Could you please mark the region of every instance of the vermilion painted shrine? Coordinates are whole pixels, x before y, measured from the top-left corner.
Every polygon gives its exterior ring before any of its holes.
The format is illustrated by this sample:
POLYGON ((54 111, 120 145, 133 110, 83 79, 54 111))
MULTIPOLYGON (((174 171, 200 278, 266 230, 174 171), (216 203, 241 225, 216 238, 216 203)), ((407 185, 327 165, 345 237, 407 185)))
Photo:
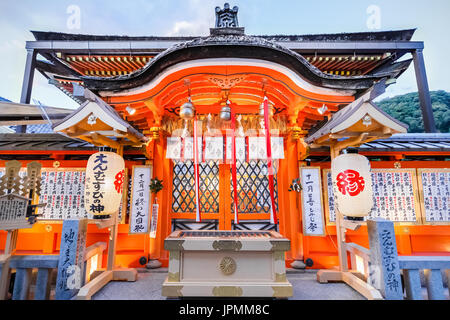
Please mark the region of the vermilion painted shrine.
MULTIPOLYGON (((1 102, 0 125, 17 124, 17 133, 0 133, 0 168, 9 160, 18 160, 24 164, 35 160, 42 164, 42 190, 38 202, 47 204, 38 210, 38 221, 32 228, 19 230, 15 254, 58 254, 63 220, 88 218, 86 246, 109 241, 108 228, 102 228, 83 207, 85 170, 89 156, 104 147, 117 151, 125 160, 126 176, 117 229, 116 255, 113 267, 138 268, 150 262, 169 266, 169 248, 164 246, 165 239, 174 231, 204 230, 237 231, 276 231, 291 242, 285 253, 286 268, 306 264, 306 268, 330 269, 344 263, 355 270, 357 262, 336 246, 341 240, 369 247, 365 222, 339 235, 330 171, 331 161, 346 147, 355 147, 370 160, 375 205, 368 217, 384 218, 394 222, 398 253, 402 255, 447 255, 450 251, 450 167, 450 136, 436 133, 423 57, 424 42, 411 40, 415 30, 309 35, 249 35, 234 21, 222 17, 207 37, 181 37, 88 35, 33 31, 35 40, 26 42, 27 56, 21 104, 1 102), (407 134, 407 126, 382 111, 374 101, 409 68, 415 69, 426 134, 407 134), (81 105, 77 110, 46 108, 46 113, 52 121, 54 133, 29 133, 28 126, 47 122, 40 113, 29 107, 34 74, 37 70, 51 83, 81 105), (152 177, 161 180, 164 188, 154 196, 147 187, 152 177), (274 173, 271 193, 267 162, 269 140, 274 173), (267 139, 263 118, 269 116, 271 140, 267 139), (236 183, 233 183, 233 154, 236 160, 236 183), (194 188, 196 176, 196 157, 198 161, 198 191, 194 188), (194 114, 199 134, 194 141, 194 114), (272 195, 276 218, 272 213, 272 195)), ((0 234, 0 248, 4 247, 7 235, 3 230, 0 234)), ((106 267, 107 259, 105 255, 99 266, 106 267)), ((176 295, 170 288, 168 295, 176 295)))

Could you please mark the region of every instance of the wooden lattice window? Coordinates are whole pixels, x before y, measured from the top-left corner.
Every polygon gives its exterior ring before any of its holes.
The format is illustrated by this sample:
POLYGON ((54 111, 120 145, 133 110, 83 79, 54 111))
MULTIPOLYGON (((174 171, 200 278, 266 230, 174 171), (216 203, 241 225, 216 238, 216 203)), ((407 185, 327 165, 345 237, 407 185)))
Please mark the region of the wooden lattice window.
MULTIPOLYGON (((249 162, 245 162, 237 161, 237 182, 238 188, 237 192, 238 198, 238 209, 239 213, 270 213, 270 204, 271 204, 269 188, 269 182, 267 174, 267 162, 260 160, 252 160, 249 162)), ((275 174, 274 177, 274 194, 276 210, 278 210, 278 200, 277 179, 275 174)), ((232 191, 231 193, 232 199, 231 212, 234 211, 233 205, 234 201, 234 196, 232 179, 230 179, 232 191)), ((274 166, 275 173, 277 170, 277 164, 275 161, 274 166)))
MULTIPOLYGON (((172 205, 172 209, 174 213, 191 213, 195 212, 195 189, 194 166, 192 161, 183 162, 179 161, 174 163, 173 172, 172 205)), ((199 190, 200 196, 199 200, 202 213, 219 213, 219 167, 217 163, 213 161, 199 164, 200 172, 200 183, 199 190)))

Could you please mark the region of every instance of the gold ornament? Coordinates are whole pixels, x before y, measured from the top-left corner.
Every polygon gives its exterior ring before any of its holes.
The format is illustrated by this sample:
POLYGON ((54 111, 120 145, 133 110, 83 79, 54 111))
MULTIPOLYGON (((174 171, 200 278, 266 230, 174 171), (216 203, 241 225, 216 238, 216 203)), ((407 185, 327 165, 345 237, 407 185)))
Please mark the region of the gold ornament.
POLYGON ((291 137, 293 140, 297 140, 307 135, 308 132, 300 127, 293 127, 291 128, 290 129, 291 133, 291 137))
POLYGON ((150 131, 152 135, 152 139, 157 140, 159 139, 160 135, 159 131, 161 130, 161 127, 152 127, 151 126, 150 131))
POLYGON ((219 265, 219 267, 221 271, 224 275, 229 275, 233 274, 236 270, 236 263, 234 259, 230 257, 224 257, 221 261, 219 265))

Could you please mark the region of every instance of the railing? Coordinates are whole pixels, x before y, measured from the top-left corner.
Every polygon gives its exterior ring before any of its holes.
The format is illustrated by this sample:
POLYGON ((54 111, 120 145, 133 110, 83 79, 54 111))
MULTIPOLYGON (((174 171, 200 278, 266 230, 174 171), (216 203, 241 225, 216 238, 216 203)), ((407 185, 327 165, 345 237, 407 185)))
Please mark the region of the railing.
POLYGON ((55 255, 51 256, 47 255, 35 255, 31 256, 12 256, 10 263, 10 269, 16 269, 16 273, 12 298, 14 300, 27 300, 29 297, 29 291, 31 284, 33 269, 38 269, 36 283, 36 287, 34 295, 34 300, 48 300, 50 296, 50 290, 51 276, 53 269, 57 268, 59 256, 55 255))
POLYGON ((370 254, 370 250, 354 243, 346 243, 345 246, 346 251, 350 254, 351 268, 353 271, 357 271, 359 276, 361 276, 362 280, 367 281, 369 274, 370 254))
POLYGON ((87 283, 91 280, 91 276, 94 272, 102 267, 103 253, 106 249, 107 245, 103 242, 98 242, 86 248, 85 257, 85 269, 84 267, 85 273, 85 283, 87 283))
POLYGON ((449 290, 450 297, 450 256, 398 256, 395 244, 391 242, 391 248, 386 248, 386 235, 390 233, 390 239, 395 239, 392 222, 384 220, 385 221, 371 221, 372 226, 369 230, 369 238, 371 232, 375 234, 379 232, 380 237, 373 237, 370 250, 354 243, 345 243, 345 250, 350 256, 350 266, 351 272, 372 285, 383 293, 384 298, 389 299, 399 299, 422 300, 426 296, 425 291, 429 300, 445 300, 445 287, 449 290), (394 278, 403 279, 398 282, 399 291, 395 294, 391 295, 388 287, 392 287, 392 282, 388 282, 394 278), (383 266, 385 261, 389 261, 389 267, 383 266), (390 251, 388 255, 382 255, 387 252, 386 250, 390 251), (382 233, 378 230, 379 227, 384 232, 382 233), (425 277, 420 277, 422 271, 425 277), (392 264, 397 264, 393 268, 392 264))
POLYGON ((420 276, 420 271, 424 270, 426 286, 429 300, 446 300, 444 286, 446 281, 449 288, 450 256, 398 256, 393 222, 384 219, 376 218, 367 221, 370 247, 370 262, 369 267, 370 271, 369 282, 378 289, 386 300, 401 300, 405 299, 420 300, 424 298, 420 276), (445 277, 442 277, 441 270, 445 270, 445 277))
POLYGON ((450 296, 450 256, 400 256, 399 261, 400 269, 402 269, 403 273, 406 295, 407 299, 414 300, 423 300, 423 295, 420 274, 420 270, 424 270, 425 282, 429 300, 445 300, 444 289, 445 285, 448 288, 450 296), (442 275, 441 270, 444 270, 444 278, 442 275))
MULTIPOLYGON (((21 256, 17 256, 12 256, 9 261, 11 270, 15 268, 16 272, 12 297, 13 300, 26 300, 31 298, 30 287, 32 286, 33 270, 37 269, 37 273, 33 300, 50 300, 51 287, 54 283, 53 270, 58 267, 59 255, 27 255, 21 256)), ((90 277, 93 272, 101 267, 103 256, 103 251, 106 250, 106 243, 99 242, 87 248, 86 248, 84 261, 85 265, 85 271, 84 278, 86 283, 90 281, 90 277)), ((2 256, 0 256, 0 266, 5 262, 2 256)))

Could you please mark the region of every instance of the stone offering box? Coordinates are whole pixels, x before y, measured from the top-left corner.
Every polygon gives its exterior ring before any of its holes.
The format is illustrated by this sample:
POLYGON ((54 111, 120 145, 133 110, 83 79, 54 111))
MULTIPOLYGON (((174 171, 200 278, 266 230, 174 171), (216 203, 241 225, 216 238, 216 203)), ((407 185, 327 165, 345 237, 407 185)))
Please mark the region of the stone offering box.
POLYGON ((267 297, 284 298, 291 297, 293 293, 292 285, 286 280, 285 257, 285 252, 290 249, 290 241, 274 231, 197 231, 175 231, 165 240, 164 247, 170 252, 168 276, 163 284, 162 295, 168 297, 267 297))

